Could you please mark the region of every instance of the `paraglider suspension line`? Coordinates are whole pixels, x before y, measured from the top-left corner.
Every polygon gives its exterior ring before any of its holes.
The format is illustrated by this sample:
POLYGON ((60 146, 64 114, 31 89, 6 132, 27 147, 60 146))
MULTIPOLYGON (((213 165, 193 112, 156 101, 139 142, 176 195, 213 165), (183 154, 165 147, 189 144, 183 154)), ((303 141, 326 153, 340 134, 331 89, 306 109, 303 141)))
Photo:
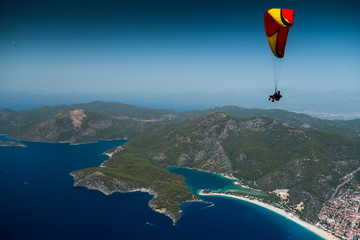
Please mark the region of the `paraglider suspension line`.
POLYGON ((277 58, 275 59, 274 59, 273 63, 274 79, 275 89, 275 93, 277 90, 278 82, 280 77, 282 61, 282 58, 277 58))

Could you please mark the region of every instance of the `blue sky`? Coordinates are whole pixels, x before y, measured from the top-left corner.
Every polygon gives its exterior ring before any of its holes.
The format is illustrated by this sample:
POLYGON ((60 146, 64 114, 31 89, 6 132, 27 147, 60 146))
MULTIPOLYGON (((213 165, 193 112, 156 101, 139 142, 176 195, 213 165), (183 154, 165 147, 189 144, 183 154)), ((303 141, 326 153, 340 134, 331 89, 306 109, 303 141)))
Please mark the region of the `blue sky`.
POLYGON ((0 11, 0 92, 64 93, 68 92, 103 93, 142 92, 146 93, 221 92, 238 92, 250 89, 274 89, 273 72, 274 58, 267 44, 263 23, 263 15, 266 10, 273 7, 292 8, 295 12, 294 25, 289 34, 285 56, 282 62, 279 89, 293 89, 322 91, 339 89, 346 90, 360 90, 360 15, 358 11, 360 4, 356 1, 248 1, 211 0, 153 1, 144 0, 114 1, 32 1, 18 1, 8 0, 3 2, 0 11))

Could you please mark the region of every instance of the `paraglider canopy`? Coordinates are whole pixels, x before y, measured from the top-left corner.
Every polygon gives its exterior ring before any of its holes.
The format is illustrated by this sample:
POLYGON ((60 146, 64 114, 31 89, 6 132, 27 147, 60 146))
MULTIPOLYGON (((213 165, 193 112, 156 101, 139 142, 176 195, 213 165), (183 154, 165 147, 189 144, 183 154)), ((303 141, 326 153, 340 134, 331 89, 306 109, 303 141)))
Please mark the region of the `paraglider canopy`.
POLYGON ((271 49, 274 55, 278 58, 284 58, 285 49, 289 28, 293 26, 294 11, 290 9, 273 8, 266 11, 264 18, 265 30, 268 42, 271 49))

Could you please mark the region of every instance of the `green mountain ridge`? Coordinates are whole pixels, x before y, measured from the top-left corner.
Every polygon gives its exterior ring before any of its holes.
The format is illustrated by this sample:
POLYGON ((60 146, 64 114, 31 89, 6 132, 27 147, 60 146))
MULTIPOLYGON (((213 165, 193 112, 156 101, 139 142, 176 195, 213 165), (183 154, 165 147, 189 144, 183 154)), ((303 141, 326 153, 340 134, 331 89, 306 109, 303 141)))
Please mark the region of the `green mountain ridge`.
POLYGON ((122 138, 125 139, 137 137, 150 131, 159 124, 155 121, 148 121, 134 120, 129 118, 121 119, 115 117, 111 117, 95 112, 91 112, 81 109, 66 108, 64 111, 62 106, 57 108, 52 109, 44 115, 42 115, 44 108, 34 110, 27 112, 13 112, 7 115, 3 112, 4 117, 0 121, 0 132, 16 139, 32 141, 51 142, 63 142, 78 143, 95 142, 101 139, 109 140, 122 138))
MULTIPOLYGON (((23 134, 35 128, 40 124, 50 119, 55 117, 63 111, 68 110, 80 109, 89 112, 97 113, 110 118, 120 120, 132 120, 150 123, 181 121, 189 118, 195 116, 213 112, 223 112, 229 115, 242 118, 246 117, 263 116, 270 117, 291 125, 295 125, 304 128, 326 130, 353 136, 360 136, 360 119, 350 120, 340 120, 334 121, 321 119, 312 117, 305 114, 300 114, 278 109, 250 109, 233 106, 217 107, 211 109, 199 111, 190 111, 178 113, 171 111, 159 109, 143 108, 125 104, 113 102, 106 102, 96 101, 96 102, 68 105, 62 105, 51 107, 40 107, 32 110, 24 111, 15 111, 8 109, 0 110, 0 132, 21 140, 23 134)), ((127 137, 132 138, 136 135, 128 134, 127 137)))
POLYGON ((261 116, 270 117, 278 120, 288 124, 298 126, 304 128, 317 129, 333 131, 338 133, 345 134, 353 136, 360 136, 360 119, 348 120, 326 120, 318 118, 312 117, 308 115, 301 113, 296 113, 284 110, 278 109, 250 109, 241 107, 233 106, 225 106, 223 107, 216 107, 209 109, 201 111, 193 111, 185 112, 184 114, 189 117, 202 114, 214 112, 223 112, 230 115, 243 118, 246 117, 261 116))
MULTIPOLYGON (((223 173, 234 176, 245 181, 248 185, 267 191, 285 188, 290 189, 291 203, 305 202, 305 210, 300 214, 309 219, 316 220, 316 213, 320 211, 322 203, 326 201, 339 183, 338 179, 355 169, 360 163, 360 139, 319 130, 304 130, 292 127, 273 119, 264 117, 257 117, 246 119, 240 119, 221 113, 210 113, 206 115, 201 115, 166 127, 151 134, 131 141, 125 145, 125 149, 130 147, 134 152, 144 154, 148 160, 164 168, 176 166, 183 167, 189 167, 216 173, 223 173)), ((119 161, 115 158, 106 162, 106 166, 110 168, 116 168, 119 161)))
MULTIPOLYGON (((140 108, 135 106, 112 102, 103 102, 97 101, 91 103, 68 105, 60 105, 52 107, 43 106, 32 110, 24 111, 15 111, 8 109, 0 110, 0 132, 8 135, 14 138, 26 140, 57 142, 62 140, 54 138, 46 139, 41 139, 41 136, 34 136, 34 140, 28 135, 24 137, 24 134, 40 127, 47 121, 54 119, 58 119, 62 112, 76 109, 85 111, 91 115, 97 115, 96 119, 101 119, 105 120, 110 118, 116 123, 122 122, 124 126, 122 126, 120 132, 124 131, 126 125, 139 125, 139 129, 146 125, 150 125, 151 122, 163 121, 167 121, 171 120, 175 117, 174 112, 170 111, 146 108, 140 108), (131 120, 136 120, 136 122, 132 122, 131 120), (150 123, 147 124, 147 119, 150 123)), ((124 136, 120 133, 118 137, 133 137, 137 134, 128 133, 128 136, 124 136)), ((104 137, 107 139, 115 138, 109 132, 107 136, 104 137)), ((100 138, 93 138, 89 141, 96 141, 100 138)), ((79 142, 85 142, 89 139, 85 138, 79 142)), ((60 125, 65 123, 58 122, 60 125)), ((66 139, 65 141, 70 141, 70 139, 66 139)), ((117 132, 117 128, 113 131, 117 132)), ((93 119, 96 116, 92 116, 93 119)))
POLYGON ((99 190, 107 194, 118 191, 125 192, 142 189, 155 195, 148 205, 156 210, 164 213, 176 221, 180 218, 179 205, 184 202, 200 200, 185 187, 184 179, 165 170, 169 167, 188 167, 211 172, 233 175, 249 186, 269 192, 279 189, 289 189, 289 205, 294 206, 303 201, 305 208, 299 214, 304 218, 315 221, 323 203, 330 198, 341 178, 358 167, 360 163, 359 119, 346 121, 337 121, 323 120, 306 115, 275 109, 271 110, 249 109, 231 106, 215 108, 202 111, 192 111, 180 113, 163 110, 154 110, 116 103, 93 102, 88 104, 63 105, 52 107, 43 107, 28 111, 20 112, 4 109, 0 111, 0 132, 17 139, 33 141, 83 143, 106 139, 131 138, 120 151, 116 151, 111 158, 103 163, 103 167, 79 170, 71 173, 74 178, 74 185, 99 190))

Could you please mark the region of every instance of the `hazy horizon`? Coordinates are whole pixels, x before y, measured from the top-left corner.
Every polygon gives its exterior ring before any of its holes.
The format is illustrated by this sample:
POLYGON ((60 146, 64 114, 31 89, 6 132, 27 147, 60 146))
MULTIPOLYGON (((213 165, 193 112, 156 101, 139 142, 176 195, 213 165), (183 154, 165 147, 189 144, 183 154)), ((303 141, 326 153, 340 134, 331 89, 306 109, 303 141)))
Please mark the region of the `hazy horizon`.
POLYGON ((201 110, 216 107, 228 106, 230 105, 248 108, 277 109, 281 109, 327 119, 351 119, 360 118, 360 96, 359 91, 355 90, 349 91, 325 91, 319 92, 309 91, 291 90, 283 93, 284 97, 283 101, 272 103, 267 100, 269 92, 267 89, 257 89, 252 91, 212 93, 197 92, 177 93, 138 93, 134 92, 130 93, 54 93, 43 94, 33 93, 0 93, 0 109, 7 108, 19 111, 33 109, 42 106, 69 105, 79 103, 86 103, 95 101, 116 102, 133 105, 141 107, 158 108, 181 112, 191 110, 201 110))

